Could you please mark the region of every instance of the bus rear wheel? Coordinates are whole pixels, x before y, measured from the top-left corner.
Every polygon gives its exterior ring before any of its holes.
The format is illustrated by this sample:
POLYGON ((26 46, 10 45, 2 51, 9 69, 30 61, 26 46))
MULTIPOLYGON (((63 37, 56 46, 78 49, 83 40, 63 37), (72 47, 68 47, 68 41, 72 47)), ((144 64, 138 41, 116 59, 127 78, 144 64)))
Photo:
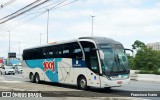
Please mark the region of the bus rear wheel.
POLYGON ((111 91, 111 87, 106 87, 105 86, 104 91, 107 92, 111 91))
POLYGON ((83 76, 81 76, 78 80, 78 85, 79 89, 84 90, 88 89, 87 88, 87 81, 85 77, 83 76))
POLYGON ((38 73, 36 73, 35 76, 35 81, 36 83, 40 83, 40 78, 38 73))
POLYGON ((35 79, 33 73, 31 73, 30 76, 30 81, 34 83, 35 81, 35 79))

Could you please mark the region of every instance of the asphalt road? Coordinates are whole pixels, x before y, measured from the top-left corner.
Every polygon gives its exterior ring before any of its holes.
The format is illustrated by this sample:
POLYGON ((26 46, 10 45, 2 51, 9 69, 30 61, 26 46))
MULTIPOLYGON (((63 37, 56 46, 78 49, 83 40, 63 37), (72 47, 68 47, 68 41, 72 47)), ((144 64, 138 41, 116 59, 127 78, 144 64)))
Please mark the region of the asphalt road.
MULTIPOLYGON (((119 90, 123 91, 121 90, 126 91, 160 91, 160 82, 143 81, 132 81, 132 79, 129 85, 127 85, 120 87, 112 87, 113 90, 119 90)), ((2 80, 0 80, 1 81, 5 81, 10 82, 8 81, 19 82, 29 82, 29 80, 24 78, 23 78, 22 74, 17 74, 13 75, 2 75, 0 76, 5 78, 2 80)))
MULTIPOLYGON (((0 81, 0 86, 3 85, 5 87, 11 86, 13 89, 16 88, 24 90, 26 89, 29 90, 37 90, 42 91, 40 90, 49 91, 54 91, 55 88, 55 90, 70 91, 79 91, 76 86, 72 86, 68 85, 54 84, 49 82, 45 82, 42 84, 30 83, 29 80, 23 78, 22 75, 23 74, 17 74, 15 75, 0 75, 0 81), (5 83, 12 84, 12 86, 10 85, 8 85, 5 83), (18 83, 20 84, 18 86, 17 82, 18 83), (25 83, 25 88, 24 86, 25 83), (16 84, 14 84, 15 82, 16 84), (40 87, 42 88, 39 88, 40 87)), ((97 96, 103 94, 107 95, 108 96, 116 96, 121 94, 116 94, 122 92, 128 93, 134 91, 154 91, 160 91, 160 82, 141 81, 131 81, 129 85, 127 85, 120 87, 112 87, 112 89, 107 91, 103 89, 91 88, 91 89, 87 91, 83 91, 83 93, 88 94, 88 93, 95 94, 95 96, 97 96)), ((159 97, 139 97, 145 99, 158 100, 160 99, 159 97)), ((81 94, 74 94, 74 96, 78 96, 81 94)), ((70 96, 68 95, 67 95, 65 96, 70 96)))
POLYGON ((0 75, 0 76, 5 78, 1 79, 0 80, 1 81, 19 81, 24 82, 28 80, 24 78, 23 78, 22 74, 17 74, 17 73, 14 75, 0 75))

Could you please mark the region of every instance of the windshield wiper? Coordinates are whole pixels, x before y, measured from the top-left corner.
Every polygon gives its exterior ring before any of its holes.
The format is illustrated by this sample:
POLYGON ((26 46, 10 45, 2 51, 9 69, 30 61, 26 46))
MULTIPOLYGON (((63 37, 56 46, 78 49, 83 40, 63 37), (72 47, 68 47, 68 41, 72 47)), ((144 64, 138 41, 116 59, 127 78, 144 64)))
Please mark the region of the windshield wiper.
POLYGON ((116 57, 117 55, 117 59, 119 63, 119 67, 120 66, 122 65, 123 69, 123 71, 127 71, 124 65, 118 55, 117 53, 116 57))

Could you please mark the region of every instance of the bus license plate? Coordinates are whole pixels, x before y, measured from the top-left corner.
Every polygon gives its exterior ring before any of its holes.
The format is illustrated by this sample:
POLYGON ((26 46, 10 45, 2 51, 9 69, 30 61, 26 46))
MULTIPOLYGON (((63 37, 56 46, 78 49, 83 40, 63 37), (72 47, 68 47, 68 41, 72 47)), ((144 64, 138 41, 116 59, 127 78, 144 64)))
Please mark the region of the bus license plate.
POLYGON ((118 81, 117 84, 122 84, 122 81, 118 81))

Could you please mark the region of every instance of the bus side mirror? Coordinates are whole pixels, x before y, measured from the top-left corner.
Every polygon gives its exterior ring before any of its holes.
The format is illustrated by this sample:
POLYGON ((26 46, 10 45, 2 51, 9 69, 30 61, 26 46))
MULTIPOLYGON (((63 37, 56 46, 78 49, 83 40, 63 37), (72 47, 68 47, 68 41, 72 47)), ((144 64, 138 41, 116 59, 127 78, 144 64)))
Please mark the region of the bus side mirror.
POLYGON ((131 49, 129 49, 125 48, 124 50, 126 54, 126 51, 131 51, 132 53, 133 58, 134 56, 134 51, 131 49))

